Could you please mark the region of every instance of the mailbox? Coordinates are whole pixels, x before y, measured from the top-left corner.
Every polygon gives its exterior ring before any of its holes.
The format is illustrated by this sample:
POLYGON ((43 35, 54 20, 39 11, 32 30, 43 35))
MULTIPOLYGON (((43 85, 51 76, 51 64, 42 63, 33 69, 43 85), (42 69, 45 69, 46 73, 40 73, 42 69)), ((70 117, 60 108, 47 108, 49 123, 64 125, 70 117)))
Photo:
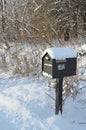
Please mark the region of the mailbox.
POLYGON ((76 75, 76 71, 77 59, 77 53, 73 50, 75 49, 69 48, 49 48, 45 50, 42 56, 42 69, 43 75, 45 75, 49 77, 52 77, 54 80, 54 78, 58 78, 63 77, 76 75))

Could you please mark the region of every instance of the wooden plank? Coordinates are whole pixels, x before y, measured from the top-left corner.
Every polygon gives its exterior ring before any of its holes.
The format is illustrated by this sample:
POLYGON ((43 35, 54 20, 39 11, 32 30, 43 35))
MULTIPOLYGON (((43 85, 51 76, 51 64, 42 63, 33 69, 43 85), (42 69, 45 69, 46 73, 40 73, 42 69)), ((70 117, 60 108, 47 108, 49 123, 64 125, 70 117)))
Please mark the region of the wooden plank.
POLYGON ((64 60, 56 60, 56 63, 66 63, 66 59, 64 60))

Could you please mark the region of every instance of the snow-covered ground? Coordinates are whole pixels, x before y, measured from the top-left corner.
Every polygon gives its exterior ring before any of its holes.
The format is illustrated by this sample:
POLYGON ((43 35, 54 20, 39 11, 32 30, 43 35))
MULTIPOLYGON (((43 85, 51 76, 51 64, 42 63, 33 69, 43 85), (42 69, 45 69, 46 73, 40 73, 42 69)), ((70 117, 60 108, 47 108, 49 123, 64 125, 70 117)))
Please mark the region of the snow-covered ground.
POLYGON ((55 100, 51 99, 49 95, 52 95, 54 99, 55 97, 55 90, 52 88, 51 90, 48 86, 47 79, 41 75, 38 77, 35 76, 31 77, 23 77, 15 76, 15 77, 9 72, 5 72, 1 70, 0 71, 0 130, 86 130, 86 58, 84 55, 83 59, 79 60, 79 70, 78 74, 79 78, 78 84, 78 93, 75 99, 71 98, 73 97, 68 97, 65 102, 63 106, 63 113, 61 116, 60 113, 56 117, 55 112, 55 100))
POLYGON ((47 82, 44 78, 44 77, 37 78, 35 77, 23 78, 25 77, 13 77, 9 74, 2 71, 0 73, 0 130, 86 130, 86 83, 85 81, 79 82, 79 88, 80 88, 79 92, 77 96, 74 100, 70 97, 67 99, 63 107, 63 112, 62 117, 60 114, 57 116, 54 115, 55 107, 54 108, 55 101, 50 98, 46 93, 51 94, 51 92, 54 97, 54 89, 49 89, 47 82))

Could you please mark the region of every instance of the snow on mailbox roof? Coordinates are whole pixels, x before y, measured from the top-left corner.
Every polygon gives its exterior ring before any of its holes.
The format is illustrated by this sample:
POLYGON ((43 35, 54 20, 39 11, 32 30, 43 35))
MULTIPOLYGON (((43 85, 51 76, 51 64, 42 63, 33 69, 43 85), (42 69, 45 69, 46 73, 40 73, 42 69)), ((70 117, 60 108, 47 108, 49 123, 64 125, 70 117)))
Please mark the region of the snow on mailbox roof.
POLYGON ((52 59, 60 59, 73 58, 77 57, 77 53, 73 50, 75 49, 69 48, 49 48, 45 50, 42 56, 43 57, 47 52, 49 54, 52 59))

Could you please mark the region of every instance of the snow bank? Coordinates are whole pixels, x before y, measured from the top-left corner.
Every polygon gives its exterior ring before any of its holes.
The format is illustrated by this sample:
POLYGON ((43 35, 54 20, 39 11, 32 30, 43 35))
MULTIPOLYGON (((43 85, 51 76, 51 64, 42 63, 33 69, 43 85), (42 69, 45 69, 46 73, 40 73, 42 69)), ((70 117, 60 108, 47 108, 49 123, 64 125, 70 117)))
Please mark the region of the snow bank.
POLYGON ((43 77, 37 78, 33 77, 29 78, 20 77, 10 78, 9 75, 7 79, 6 73, 3 78, 3 75, 2 78, 0 77, 0 86, 3 86, 1 87, 0 96, 0 118, 3 116, 2 122, 0 119, 0 128, 3 128, 3 130, 13 130, 86 130, 86 125, 82 123, 84 123, 86 119, 86 108, 85 110, 86 105, 85 101, 86 89, 86 81, 84 84, 84 90, 81 88, 83 88, 83 83, 80 82, 79 87, 80 85, 80 89, 82 89, 78 95, 75 101, 71 98, 68 98, 65 103, 63 107, 63 113, 62 117, 60 114, 57 116, 56 117, 54 113, 55 111, 55 101, 46 94, 52 95, 54 99, 55 98, 55 93, 54 89, 51 89, 51 92, 50 90, 46 81, 43 77), (10 79, 10 82, 7 82, 7 80, 9 81, 10 79), (2 127, 5 125, 7 127, 2 127), (7 84, 6 86, 4 85, 7 84))

